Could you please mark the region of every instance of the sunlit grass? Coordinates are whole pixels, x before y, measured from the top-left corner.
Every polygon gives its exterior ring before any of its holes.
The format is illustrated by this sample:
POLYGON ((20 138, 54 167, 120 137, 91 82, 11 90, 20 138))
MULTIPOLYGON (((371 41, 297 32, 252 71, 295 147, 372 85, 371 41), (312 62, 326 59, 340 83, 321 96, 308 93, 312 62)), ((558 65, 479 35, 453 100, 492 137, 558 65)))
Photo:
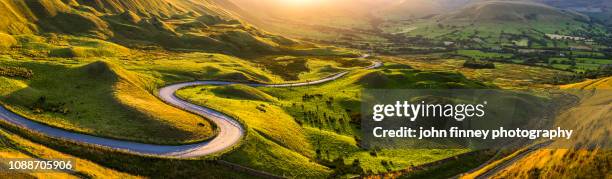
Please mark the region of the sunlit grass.
POLYGON ((425 72, 404 68, 400 65, 389 69, 371 70, 357 70, 338 80, 320 85, 288 88, 254 88, 237 85, 226 87, 213 86, 195 87, 179 90, 177 95, 194 103, 212 108, 236 118, 248 126, 248 137, 242 147, 224 157, 231 161, 269 171, 303 177, 314 175, 306 171, 323 170, 329 172, 328 167, 337 167, 339 166, 326 166, 333 161, 340 159, 344 165, 350 166, 355 161, 359 161, 360 173, 382 173, 396 170, 437 160, 469 151, 467 150, 405 150, 385 149, 376 151, 374 156, 371 150, 366 150, 358 147, 357 140, 360 136, 360 132, 351 121, 358 120, 351 116, 359 112, 360 95, 369 74, 379 73, 390 78, 382 83, 382 87, 397 88, 423 87, 420 82, 428 83, 432 87, 438 87, 442 88, 450 83, 482 88, 484 85, 460 78, 449 78, 457 74, 437 72, 425 72), (285 166, 293 166, 308 159, 308 167, 297 167, 293 173, 285 166), (262 161, 277 161, 284 165, 263 165, 262 161), (286 159, 277 159, 280 154, 299 156, 286 159), (249 156, 258 156, 256 161, 249 156), (269 150, 276 151, 270 154, 269 150), (319 164, 312 162, 316 160, 319 164))
MULTIPOLYGON (((96 178, 100 177, 121 178, 140 178, 140 177, 116 171, 86 160, 80 159, 75 157, 55 150, 39 144, 34 143, 17 135, 1 130, 0 131, 0 158, 28 158, 37 159, 41 158, 46 159, 74 159, 74 166, 77 173, 78 174, 96 178)), ((49 173, 40 172, 38 173, 20 174, 23 175, 29 175, 42 178, 80 178, 80 176, 68 173, 59 172, 49 173)), ((5 171, 0 172, 0 176, 4 175, 6 177, 16 177, 20 175, 17 173, 9 173, 5 171)))

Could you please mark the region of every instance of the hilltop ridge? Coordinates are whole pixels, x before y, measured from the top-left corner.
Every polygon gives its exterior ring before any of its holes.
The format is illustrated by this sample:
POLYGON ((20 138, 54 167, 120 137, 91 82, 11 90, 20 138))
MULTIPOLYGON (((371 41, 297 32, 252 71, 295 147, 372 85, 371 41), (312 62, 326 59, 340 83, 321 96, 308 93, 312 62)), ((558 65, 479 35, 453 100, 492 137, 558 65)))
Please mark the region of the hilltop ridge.
POLYGON ((471 5, 456 12, 441 16, 441 19, 449 21, 458 20, 468 20, 477 22, 480 21, 506 21, 510 22, 515 21, 551 21, 555 22, 576 20, 587 21, 589 17, 569 11, 566 11, 542 4, 523 1, 495 1, 485 1, 471 5))

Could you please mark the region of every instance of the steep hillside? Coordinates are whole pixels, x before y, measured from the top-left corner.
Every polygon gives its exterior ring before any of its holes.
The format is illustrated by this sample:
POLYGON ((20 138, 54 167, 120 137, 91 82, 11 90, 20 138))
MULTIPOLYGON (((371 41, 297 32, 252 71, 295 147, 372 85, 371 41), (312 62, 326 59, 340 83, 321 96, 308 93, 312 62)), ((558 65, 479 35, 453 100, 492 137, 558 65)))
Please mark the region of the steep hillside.
POLYGON ((216 2, 222 3, 226 0, 218 0, 214 2, 209 0, 202 1, 194 0, 149 0, 145 1, 139 0, 75 0, 78 4, 91 7, 100 12, 112 14, 118 14, 130 11, 143 16, 150 17, 154 16, 163 17, 170 17, 183 14, 190 13, 193 15, 209 15, 222 16, 226 18, 230 18, 228 13, 224 10, 216 6, 216 2))
MULTIPOLYGON (((228 13, 211 2, 207 1, 184 0, 129 0, 125 1, 113 0, 68 0, 64 1, 58 0, 42 0, 38 1, 16 0, 2 0, 0 3, 0 31, 8 32, 12 34, 36 32, 40 29, 65 30, 69 29, 67 25, 74 25, 69 28, 79 28, 75 24, 80 17, 83 22, 94 22, 103 23, 98 17, 105 15, 120 14, 130 11, 140 16, 151 17, 169 18, 173 16, 188 14, 195 17, 207 15, 210 16, 219 16, 227 19, 231 19, 228 13), (58 27, 48 27, 48 25, 54 25, 58 27), (61 24, 60 20, 63 20, 65 24, 61 24)), ((107 28, 102 24, 96 24, 98 28, 107 28)), ((86 24, 77 24, 83 26, 86 24)))
MULTIPOLYGON (((574 178, 609 178, 612 162, 609 160, 612 156, 612 152, 605 146, 601 147, 590 147, 582 148, 587 140, 609 140, 609 132, 611 124, 610 119, 612 115, 610 112, 612 97, 609 91, 612 87, 612 77, 591 80, 580 83, 562 86, 563 89, 576 90, 588 90, 592 92, 592 95, 583 100, 578 106, 561 115, 559 121, 562 126, 570 126, 575 129, 587 129, 591 135, 586 140, 581 138, 576 145, 578 149, 543 149, 533 152, 523 159, 518 161, 496 176, 500 178, 514 177, 523 178, 557 178, 561 177, 574 178), (575 121, 580 118, 580 122, 575 121)), ((561 143, 564 141, 557 141, 552 144, 561 143)))
POLYGON ((4 32, 12 34, 33 33, 43 31, 51 31, 76 34, 85 33, 95 35, 99 37, 103 37, 112 36, 112 32, 108 31, 108 24, 102 20, 92 12, 82 11, 77 11, 69 5, 59 0, 42 0, 36 1, 14 0, 0 0, 0 32, 4 32), (77 27, 73 24, 79 24, 77 27))
POLYGON ((156 16, 169 17, 176 14, 189 12, 189 9, 177 5, 177 3, 163 0, 150 0, 146 1, 130 0, 123 1, 117 0, 77 0, 78 4, 89 6, 101 12, 115 14, 122 13, 126 11, 136 12, 136 13, 147 16, 156 16))
POLYGON ((558 8, 567 9, 579 12, 588 15, 593 18, 601 21, 612 27, 612 1, 606 0, 589 0, 585 1, 565 0, 536 0, 538 1, 558 8))
POLYGON ((128 0, 124 1, 114 0, 65 0, 42 0, 38 1, 18 0, 0 0, 0 32, 13 35, 24 34, 36 34, 46 36, 47 33, 58 33, 79 36, 86 36, 116 42, 131 48, 158 46, 169 49, 193 49, 218 52, 236 55, 247 55, 257 53, 277 53, 298 52, 312 47, 297 44, 292 40, 269 34, 240 21, 218 4, 230 7, 232 3, 226 0, 209 0, 205 1, 193 0, 128 0), (293 47, 297 45, 301 46, 300 50, 293 47))

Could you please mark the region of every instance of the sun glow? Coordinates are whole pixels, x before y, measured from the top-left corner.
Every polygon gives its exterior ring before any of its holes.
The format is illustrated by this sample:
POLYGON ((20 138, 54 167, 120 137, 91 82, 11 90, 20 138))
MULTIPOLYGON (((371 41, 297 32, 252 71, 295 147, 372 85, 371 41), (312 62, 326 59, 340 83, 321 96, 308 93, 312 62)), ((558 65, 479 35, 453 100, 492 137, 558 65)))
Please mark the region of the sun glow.
POLYGON ((317 4, 324 2, 324 0, 278 0, 281 2, 287 5, 296 6, 301 6, 317 4))

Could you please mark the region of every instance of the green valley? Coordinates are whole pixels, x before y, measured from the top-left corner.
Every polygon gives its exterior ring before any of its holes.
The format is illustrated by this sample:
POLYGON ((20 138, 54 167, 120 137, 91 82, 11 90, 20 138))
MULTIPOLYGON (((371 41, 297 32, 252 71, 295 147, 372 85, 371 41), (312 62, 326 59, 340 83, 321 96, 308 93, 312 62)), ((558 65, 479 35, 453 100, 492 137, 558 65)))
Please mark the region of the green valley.
MULTIPOLYGON (((504 150, 466 148, 405 148, 365 147, 362 128, 364 91, 369 89, 442 90, 482 89, 499 90, 522 90, 537 93, 549 90, 570 89, 607 89, 612 73, 612 29, 606 18, 606 2, 593 2, 605 7, 596 10, 582 3, 571 3, 566 0, 336 0, 264 0, 260 1, 240 0, 0 0, 0 178, 404 178, 482 177, 491 172, 497 177, 533 177, 536 170, 549 177, 566 177, 568 172, 589 172, 596 177, 607 176, 610 162, 603 159, 611 154, 604 149, 564 150, 531 150, 526 143, 504 150), (4 159, 69 159, 77 162, 74 171, 37 172, 4 170, 4 159), (589 162, 584 168, 568 170, 560 169, 565 164, 577 166, 573 159, 589 162), (502 165, 508 170, 492 172, 502 165)), ((587 98, 597 107, 576 105, 574 110, 605 112, 606 95, 587 98)), ((581 126, 608 138, 606 121, 588 118, 595 125, 581 126)), ((528 100, 531 95, 514 108, 518 111, 541 107, 528 100)), ((578 116, 563 116, 566 123, 578 116)))

